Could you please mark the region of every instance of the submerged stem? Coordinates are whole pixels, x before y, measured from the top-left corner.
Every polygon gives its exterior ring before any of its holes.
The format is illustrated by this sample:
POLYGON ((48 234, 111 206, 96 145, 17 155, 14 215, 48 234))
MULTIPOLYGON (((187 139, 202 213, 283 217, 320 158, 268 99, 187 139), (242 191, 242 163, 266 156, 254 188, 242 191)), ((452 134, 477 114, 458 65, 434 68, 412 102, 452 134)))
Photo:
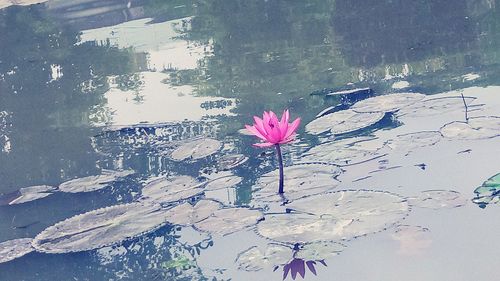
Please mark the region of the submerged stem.
POLYGON ((284 180, 283 163, 282 156, 280 146, 279 144, 274 145, 276 146, 277 153, 279 165, 279 188, 278 193, 280 194, 284 193, 284 180))
POLYGON ((465 100, 465 98, 462 92, 460 93, 465 107, 465 119, 467 123, 468 121, 468 108, 467 104, 465 100))

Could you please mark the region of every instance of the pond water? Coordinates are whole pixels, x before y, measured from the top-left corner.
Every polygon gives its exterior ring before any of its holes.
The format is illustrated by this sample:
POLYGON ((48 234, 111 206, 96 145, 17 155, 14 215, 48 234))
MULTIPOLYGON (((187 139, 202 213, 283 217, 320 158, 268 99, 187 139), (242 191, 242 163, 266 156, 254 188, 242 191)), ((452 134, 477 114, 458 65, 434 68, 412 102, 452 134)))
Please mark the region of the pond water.
POLYGON ((500 4, 493 0, 358 1, 338 0, 313 1, 83 0, 18 1, 0 0, 0 280, 327 280, 442 281, 498 280, 499 235, 500 161, 500 4), (302 118, 295 141, 282 146, 285 165, 285 197, 277 196, 278 164, 274 149, 251 146, 259 140, 242 129, 265 110, 274 110, 280 117, 283 110, 290 109, 291 119, 302 118))

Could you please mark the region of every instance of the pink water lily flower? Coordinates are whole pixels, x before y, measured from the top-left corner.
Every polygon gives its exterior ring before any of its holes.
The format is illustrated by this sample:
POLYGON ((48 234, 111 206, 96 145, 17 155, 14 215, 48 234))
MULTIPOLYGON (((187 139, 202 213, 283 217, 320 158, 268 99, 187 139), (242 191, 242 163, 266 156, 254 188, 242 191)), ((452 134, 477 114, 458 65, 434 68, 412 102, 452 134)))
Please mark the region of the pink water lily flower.
POLYGON ((300 118, 298 118, 291 123, 288 123, 290 115, 288 110, 285 110, 282 116, 280 121, 275 113, 271 111, 268 112, 264 111, 262 119, 256 116, 253 117, 255 122, 253 126, 245 125, 246 129, 256 136, 266 142, 263 143, 257 143, 253 146, 264 147, 268 147, 279 144, 283 144, 291 142, 295 138, 295 133, 300 124, 300 118))

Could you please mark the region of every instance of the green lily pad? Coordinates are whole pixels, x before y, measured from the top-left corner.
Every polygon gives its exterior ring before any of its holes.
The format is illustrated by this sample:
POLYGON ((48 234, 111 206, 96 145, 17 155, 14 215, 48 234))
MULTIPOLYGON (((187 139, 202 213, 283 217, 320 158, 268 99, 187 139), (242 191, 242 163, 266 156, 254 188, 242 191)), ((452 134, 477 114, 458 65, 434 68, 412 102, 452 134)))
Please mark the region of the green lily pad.
POLYGON ((328 114, 315 119, 305 126, 306 133, 317 135, 329 131, 333 134, 341 134, 355 131, 372 125, 382 120, 385 114, 384 112, 366 113, 361 113, 350 110, 343 110, 328 114))
POLYGON ((247 157, 242 154, 231 154, 229 155, 225 155, 218 159, 217 160, 217 166, 218 170, 230 170, 235 168, 241 165, 247 161, 249 157, 247 157))
POLYGON ((353 105, 351 109, 357 112, 393 112, 398 110, 402 108, 413 104, 420 101, 425 98, 425 95, 417 93, 399 93, 395 94, 391 94, 378 96, 369 98, 358 102, 353 105))
POLYGON ((454 139, 465 140, 486 139, 495 137, 500 136, 500 117, 496 116, 486 116, 484 117, 475 117, 471 118, 466 122, 457 121, 449 123, 444 126, 440 129, 441 134, 445 137, 454 139))
POLYGON ((10 261, 23 256, 35 250, 33 248, 31 245, 33 238, 20 238, 22 239, 17 239, 5 241, 0 243, 0 264, 10 261))
POLYGON ((49 196, 58 189, 56 187, 45 185, 40 185, 38 186, 33 186, 22 188, 16 193, 17 197, 16 197, 7 204, 11 205, 21 204, 24 203, 29 202, 49 196))
POLYGON ((194 224, 194 227, 198 230, 212 234, 224 236, 237 232, 254 225, 264 217, 260 210, 244 208, 226 208, 224 209, 220 209, 214 212, 211 216, 206 219, 194 224))
POLYGON ((194 160, 204 158, 215 153, 221 149, 222 145, 220 141, 213 139, 205 138, 198 139, 183 143, 182 145, 173 151, 170 155, 171 159, 177 161, 181 161, 189 159, 194 160))
POLYGON ((199 200, 194 207, 190 203, 185 203, 175 206, 164 213, 169 223, 174 224, 181 225, 190 226, 194 224, 211 216, 214 212, 222 207, 221 203, 211 200, 199 200))
POLYGON ((297 200, 286 206, 295 212, 290 213, 265 215, 265 220, 257 224, 257 232, 262 236, 283 243, 308 243, 322 241, 341 241, 384 230, 394 225, 406 217, 410 209, 405 199, 397 195, 386 192, 362 190, 344 190, 330 193, 316 195, 297 200))
POLYGON ((162 177, 152 180, 143 187, 142 192, 142 200, 151 201, 158 203, 168 203, 177 201, 187 199, 200 194, 203 193, 203 186, 207 183, 198 181, 192 177, 188 176, 177 176, 173 177, 162 177))
POLYGON ((234 175, 230 175, 228 176, 222 177, 212 180, 205 185, 205 190, 208 191, 218 190, 221 189, 233 187, 238 184, 244 179, 240 177, 234 175))
MULTIPOLYGON (((334 178, 340 174, 341 170, 338 166, 321 163, 304 163, 288 166, 284 168, 284 199, 293 200, 310 195, 322 193, 333 189, 340 183, 334 178)), ((252 199, 256 202, 278 202, 283 200, 282 196, 277 194, 279 186, 279 169, 267 173, 260 177, 252 188, 252 199)))
POLYGON ((472 201, 477 204, 483 208, 487 206, 485 205, 492 204, 497 204, 500 200, 500 173, 490 178, 486 181, 479 187, 474 190, 476 197, 472 201))
POLYGON ((63 192, 73 193, 86 192, 90 192, 102 189, 108 186, 113 182, 121 178, 125 177, 134 173, 135 172, 131 170, 117 171, 107 170, 103 170, 101 175, 91 176, 80 178, 74 179, 63 183, 59 185, 59 190, 63 192))
POLYGON ((400 110, 397 114, 398 116, 415 117, 421 117, 441 115, 445 113, 465 111, 464 100, 468 105, 472 103, 476 98, 472 97, 464 97, 462 100, 462 96, 453 96, 449 97, 427 98, 419 102, 404 108, 400 110))
POLYGON ((408 198, 408 202, 413 206, 430 209, 454 208, 464 206, 467 201, 459 192, 451 190, 429 190, 421 192, 420 196, 412 197, 408 198))
POLYGON ((37 251, 47 253, 63 253, 84 251, 96 249, 106 246, 117 244, 125 240, 141 236, 157 229, 167 223, 165 212, 159 205, 135 203, 118 205, 95 210, 69 218, 45 229, 34 238, 32 245, 37 251))
POLYGON ((422 131, 424 132, 419 132, 399 135, 395 138, 387 141, 385 146, 392 150, 410 152, 418 148, 427 146, 431 146, 435 144, 441 140, 442 136, 440 132, 434 131, 422 131))

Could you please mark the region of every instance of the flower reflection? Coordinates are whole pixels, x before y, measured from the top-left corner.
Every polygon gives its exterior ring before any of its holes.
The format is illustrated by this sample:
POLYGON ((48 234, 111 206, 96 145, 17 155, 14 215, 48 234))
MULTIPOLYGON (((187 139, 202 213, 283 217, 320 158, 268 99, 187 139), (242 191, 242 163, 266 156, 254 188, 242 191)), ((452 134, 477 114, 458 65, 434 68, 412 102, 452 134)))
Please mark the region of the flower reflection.
MULTIPOLYGON (((315 266, 318 262, 325 266, 327 266, 326 262, 323 260, 316 260, 318 261, 310 260, 306 261, 306 260, 299 258, 293 258, 289 263, 284 265, 283 268, 283 280, 285 280, 290 272, 292 280, 294 280, 297 276, 298 273, 302 278, 305 278, 306 272, 306 265, 309 270, 309 271, 315 275, 317 275, 316 269, 315 266)), ((278 266, 274 268, 276 270, 280 267, 278 266)))

